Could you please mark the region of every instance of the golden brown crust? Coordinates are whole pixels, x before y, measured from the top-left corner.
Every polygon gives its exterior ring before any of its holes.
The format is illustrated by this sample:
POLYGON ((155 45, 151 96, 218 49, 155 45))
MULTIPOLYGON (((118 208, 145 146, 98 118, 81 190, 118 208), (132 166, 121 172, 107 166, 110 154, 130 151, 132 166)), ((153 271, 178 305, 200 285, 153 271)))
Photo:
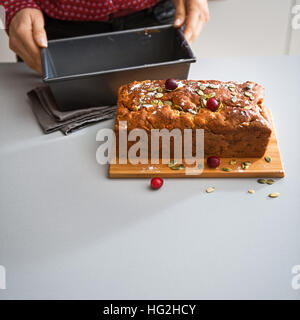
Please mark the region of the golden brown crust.
POLYGON ((137 128, 144 128, 149 134, 151 129, 159 129, 166 128, 170 130, 177 128, 181 129, 190 128, 194 129, 201 128, 205 130, 205 154, 227 157, 236 156, 259 157, 264 154, 271 132, 271 126, 265 112, 263 104, 264 98, 264 88, 258 84, 250 81, 244 82, 224 82, 213 80, 204 81, 194 80, 177 80, 178 88, 172 91, 165 90, 165 80, 159 80, 153 81, 148 80, 139 82, 136 81, 120 87, 115 129, 117 132, 119 121, 127 121, 128 131, 137 128), (205 107, 205 101, 213 95, 217 101, 222 103, 219 111, 213 112, 205 107))

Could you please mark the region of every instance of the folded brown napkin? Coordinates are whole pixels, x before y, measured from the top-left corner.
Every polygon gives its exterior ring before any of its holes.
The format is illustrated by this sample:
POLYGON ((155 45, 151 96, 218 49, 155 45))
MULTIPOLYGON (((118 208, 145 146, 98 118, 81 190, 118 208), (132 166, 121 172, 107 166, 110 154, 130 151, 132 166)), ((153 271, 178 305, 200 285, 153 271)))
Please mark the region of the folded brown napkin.
POLYGON ((50 133, 59 130, 67 135, 74 131, 99 122, 106 119, 110 119, 114 117, 116 109, 116 106, 104 106, 87 108, 64 112, 59 110, 49 87, 45 86, 40 86, 27 93, 32 105, 32 109, 44 133, 50 133))

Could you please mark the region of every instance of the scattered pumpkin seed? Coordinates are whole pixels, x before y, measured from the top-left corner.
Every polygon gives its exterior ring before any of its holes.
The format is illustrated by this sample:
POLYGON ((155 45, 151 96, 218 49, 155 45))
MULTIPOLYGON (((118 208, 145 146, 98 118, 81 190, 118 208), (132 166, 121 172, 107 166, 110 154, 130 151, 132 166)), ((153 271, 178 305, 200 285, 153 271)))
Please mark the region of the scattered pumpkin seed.
POLYGON ((230 160, 229 164, 232 165, 236 165, 237 161, 234 159, 232 160, 230 160))
POLYGON ((232 103, 236 103, 237 101, 237 96, 233 96, 231 99, 232 103))
POLYGON ((133 111, 138 111, 138 107, 136 106, 134 106, 133 109, 133 111))
POLYGON ((172 106, 173 102, 172 104, 172 101, 166 100, 162 102, 164 103, 163 104, 167 105, 172 106))
POLYGON ((197 94, 201 96, 205 94, 204 93, 202 90, 197 90, 197 94))
POLYGON ((211 193, 215 191, 215 187, 208 187, 206 190, 207 193, 211 193))
POLYGON ((235 92, 235 88, 233 87, 229 87, 229 89, 231 92, 235 92))
POLYGON ((158 89, 157 87, 157 92, 162 93, 163 91, 163 90, 160 86, 158 89))
POLYGON ((266 182, 266 184, 271 185, 275 183, 276 182, 272 179, 267 179, 266 182))
POLYGON ((250 96, 250 100, 253 101, 255 99, 254 96, 250 96))
POLYGON ((203 85, 201 85, 198 87, 202 90, 205 90, 206 88, 206 86, 202 84, 203 85))
POLYGON ((253 194, 255 193, 255 190, 251 189, 250 190, 249 188, 248 193, 253 194))
POLYGON ((176 161, 172 160, 170 160, 168 164, 169 169, 170 168, 176 165, 177 164, 176 161))
POLYGON ((267 163, 268 161, 268 163, 272 161, 271 157, 267 156, 264 157, 264 158, 267 163))
POLYGON ((250 90, 254 87, 250 84, 247 84, 246 88, 244 89, 249 90, 250 90))
POLYGON ((245 110, 249 110, 252 109, 252 106, 248 105, 250 106, 245 106, 244 108, 245 110))
POLYGON ((231 83, 227 85, 229 86, 227 87, 231 88, 235 88, 235 84, 231 83))
POLYGON ((227 167, 223 167, 222 170, 222 171, 229 172, 231 171, 231 169, 227 167))
POLYGON ((181 170, 185 168, 185 165, 184 164, 180 164, 178 165, 177 164, 170 166, 168 165, 170 169, 175 170, 181 170))
POLYGON ((235 92, 231 92, 229 93, 233 96, 236 96, 238 94, 235 92))
POLYGON ((280 193, 278 192, 273 192, 275 193, 270 193, 268 196, 271 198, 275 198, 279 197, 280 193))
POLYGON ((147 91, 152 92, 152 91, 156 91, 158 89, 154 87, 151 87, 147 89, 147 91))
POLYGON ((261 184, 266 184, 266 181, 268 180, 261 178, 256 181, 261 184))
POLYGON ((196 84, 196 82, 194 81, 190 81, 189 84, 190 85, 196 84))
POLYGON ((159 100, 155 99, 151 101, 152 102, 150 103, 155 105, 159 103, 159 100))
POLYGON ((248 169, 251 163, 250 161, 246 161, 242 163, 242 169, 244 170, 248 169))
POLYGON ((159 93, 159 92, 155 94, 155 98, 159 98, 163 97, 163 93, 159 93))

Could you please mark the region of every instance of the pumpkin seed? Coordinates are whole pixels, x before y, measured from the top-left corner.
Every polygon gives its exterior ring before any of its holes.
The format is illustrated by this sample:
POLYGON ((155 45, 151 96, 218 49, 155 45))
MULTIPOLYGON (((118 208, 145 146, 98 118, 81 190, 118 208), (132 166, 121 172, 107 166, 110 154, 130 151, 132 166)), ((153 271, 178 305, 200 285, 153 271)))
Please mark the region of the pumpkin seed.
POLYGON ((237 96, 233 96, 231 99, 232 103, 236 103, 237 101, 237 96))
POLYGON ((231 92, 235 92, 235 88, 233 87, 229 87, 229 89, 231 92))
POLYGON ((242 169, 244 170, 248 169, 251 163, 250 161, 246 161, 242 163, 242 169))
POLYGON ((280 193, 278 192, 273 192, 275 193, 270 193, 268 196, 271 198, 275 198, 279 197, 280 193))
POLYGON ((247 84, 246 88, 244 89, 249 90, 250 90, 254 87, 250 84, 247 84))
POLYGON ((138 107, 136 106, 134 106, 133 109, 133 111, 138 111, 138 107))
POLYGON ((275 183, 276 182, 272 179, 267 179, 266 182, 268 185, 271 185, 275 183))
POLYGON ((170 160, 168 164, 168 166, 169 168, 176 165, 177 164, 175 160, 170 160))
POLYGON ((207 100, 203 98, 201 99, 200 100, 201 107, 205 108, 203 107, 206 107, 207 101, 207 100))
POLYGON ((217 110, 219 113, 221 111, 223 107, 223 103, 221 102, 220 101, 219 106, 217 110))
POLYGON ((267 156, 264 157, 264 158, 267 163, 268 161, 268 163, 272 161, 271 157, 267 156))
POLYGON ((155 99, 151 101, 151 104, 155 104, 155 105, 159 103, 159 100, 155 99))
POLYGON ((209 84, 208 87, 212 89, 218 89, 219 87, 219 85, 213 84, 209 84))
POLYGON ((201 90, 205 90, 206 89, 206 85, 202 85, 204 84, 200 85, 199 87, 201 90))
POLYGON ((230 160, 229 164, 232 165, 236 165, 237 161, 233 159, 234 160, 230 160))
POLYGON ((183 110, 182 107, 178 105, 174 105, 174 108, 177 110, 182 111, 183 110))
POLYGON ((266 181, 268 180, 261 178, 256 181, 261 184, 266 184, 266 181))
POLYGON ((152 91, 156 91, 158 89, 154 87, 151 87, 147 89, 147 91, 152 92, 152 91))
POLYGON ((185 168, 185 165, 184 164, 180 164, 178 165, 176 161, 172 160, 168 163, 168 167, 173 170, 181 170, 185 168))
POLYGON ((160 86, 158 89, 157 87, 157 92, 162 93, 163 91, 163 90, 160 86))
POLYGON ((245 106, 244 109, 247 110, 251 110, 252 108, 252 106, 245 106))
POLYGON ((159 93, 159 92, 155 94, 155 98, 159 98, 163 97, 163 93, 159 93))
POLYGON ((188 111, 192 114, 196 115, 198 113, 196 111, 192 109, 188 109, 188 111))
POLYGON ((249 97, 253 96, 252 95, 250 92, 246 91, 244 93, 245 96, 249 97))
POLYGON ((255 99, 254 96, 250 96, 250 100, 253 101, 255 99))
POLYGON ((197 94, 201 96, 205 94, 204 93, 202 90, 197 90, 197 94))
POLYGON ((194 81, 190 81, 189 84, 190 85, 196 84, 196 82, 194 81))
POLYGON ((173 102, 172 104, 172 101, 166 100, 162 102, 164 103, 163 104, 167 105, 172 106, 173 102))
POLYGON ((206 190, 207 193, 211 193, 215 191, 215 187, 208 187, 206 190))
POLYGON ((231 171, 231 169, 227 167, 223 167, 222 170, 222 171, 229 172, 231 171))
POLYGON ((213 97, 217 94, 214 92, 212 92, 204 96, 205 99, 208 99, 213 97))
POLYGON ((249 188, 248 193, 253 194, 256 192, 252 189, 250 189, 249 188))
POLYGON ((231 83, 227 85, 229 86, 227 87, 231 88, 235 88, 235 84, 231 83))

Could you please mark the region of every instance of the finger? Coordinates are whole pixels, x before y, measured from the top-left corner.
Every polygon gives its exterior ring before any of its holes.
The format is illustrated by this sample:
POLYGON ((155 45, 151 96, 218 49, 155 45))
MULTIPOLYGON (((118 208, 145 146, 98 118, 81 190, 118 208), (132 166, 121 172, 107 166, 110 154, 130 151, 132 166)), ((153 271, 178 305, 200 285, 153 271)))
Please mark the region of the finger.
POLYGON ((18 35, 18 39, 19 41, 22 45, 24 49, 22 51, 23 56, 25 57, 24 60, 30 67, 34 69, 40 73, 42 72, 41 59, 40 49, 36 44, 33 38, 33 35, 32 30, 24 28, 18 35))
POLYGON ((186 25, 184 31, 185 36, 188 42, 191 42, 195 37, 195 31, 199 22, 199 12, 195 10, 191 9, 187 12, 186 25))
POLYGON ((190 43, 193 43, 196 39, 200 33, 203 28, 205 24, 205 21, 202 19, 200 19, 197 25, 197 27, 194 31, 191 38, 190 39, 190 43))
POLYGON ((44 26, 44 19, 42 15, 43 14, 38 13, 40 14, 35 14, 32 18, 32 29, 33 37, 35 42, 39 47, 46 48, 48 44, 47 41, 47 37, 46 32, 44 26))
POLYGON ((184 0, 176 0, 174 1, 175 9, 175 14, 174 23, 174 27, 178 27, 177 28, 183 25, 185 21, 186 16, 186 12, 185 7, 184 0))
POLYGON ((28 66, 33 69, 40 73, 42 72, 41 66, 36 65, 29 54, 21 41, 13 37, 10 37, 10 41, 9 45, 11 50, 15 52, 28 66))

